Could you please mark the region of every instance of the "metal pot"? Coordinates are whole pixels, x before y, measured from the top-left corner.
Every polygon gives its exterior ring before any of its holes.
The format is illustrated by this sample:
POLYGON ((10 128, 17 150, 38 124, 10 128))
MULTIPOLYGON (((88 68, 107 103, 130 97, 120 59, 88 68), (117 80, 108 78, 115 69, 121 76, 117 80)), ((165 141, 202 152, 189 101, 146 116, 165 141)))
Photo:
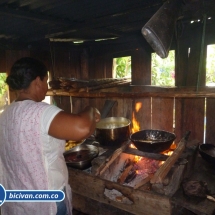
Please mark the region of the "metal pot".
POLYGON ((99 150, 97 146, 85 144, 81 144, 77 146, 68 151, 67 150, 64 154, 65 161, 67 165, 81 170, 89 168, 91 166, 91 162, 94 158, 98 156, 99 152, 99 150))
POLYGON ((159 130, 155 130, 149 129, 147 130, 143 130, 133 133, 130 137, 131 140, 138 150, 146 152, 153 152, 153 153, 165 151, 165 150, 169 149, 174 140, 175 140, 176 136, 175 134, 167 131, 159 130))
POLYGON ((107 117, 109 118, 104 118, 100 120, 101 121, 97 123, 95 131, 95 138, 102 146, 106 146, 115 148, 120 147, 123 142, 129 139, 130 133, 130 126, 131 122, 129 119, 122 117, 107 117))

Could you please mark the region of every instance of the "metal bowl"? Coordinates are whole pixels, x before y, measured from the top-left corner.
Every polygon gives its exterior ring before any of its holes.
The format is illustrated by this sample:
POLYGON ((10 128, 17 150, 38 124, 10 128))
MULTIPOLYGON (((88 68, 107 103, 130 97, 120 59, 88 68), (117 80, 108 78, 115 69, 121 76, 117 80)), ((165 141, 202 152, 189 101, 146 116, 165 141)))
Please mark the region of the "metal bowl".
POLYGON ((96 124, 95 136, 96 140, 100 143, 101 146, 113 147, 117 148, 120 147, 123 142, 129 139, 130 133, 130 126, 131 122, 129 119, 122 117, 110 117, 102 119, 96 124))
POLYGON ((83 144, 81 144, 77 146, 68 151, 67 150, 64 154, 65 161, 68 166, 83 170, 88 168, 91 166, 91 162, 94 158, 98 156, 99 152, 99 148, 93 145, 83 144))
POLYGON ((146 152, 153 152, 153 153, 165 151, 165 150, 169 149, 174 140, 175 140, 176 136, 175 134, 167 131, 161 130, 157 130, 149 129, 147 130, 141 130, 130 135, 130 139, 136 147, 138 150, 146 152))
POLYGON ((199 152, 202 158, 210 164, 215 167, 215 145, 207 143, 203 144, 200 144, 199 147, 199 152))

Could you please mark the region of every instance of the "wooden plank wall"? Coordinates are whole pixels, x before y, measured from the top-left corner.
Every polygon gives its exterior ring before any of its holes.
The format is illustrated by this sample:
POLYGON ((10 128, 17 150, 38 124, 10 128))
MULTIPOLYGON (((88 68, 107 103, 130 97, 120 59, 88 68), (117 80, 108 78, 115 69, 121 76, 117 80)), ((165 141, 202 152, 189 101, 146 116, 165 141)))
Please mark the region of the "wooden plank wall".
MULTIPOLYGON (((176 73, 176 82, 177 86, 195 86, 197 91, 199 86, 205 86, 205 76, 200 78, 199 74, 200 53, 201 51, 202 29, 198 27, 187 25, 183 32, 185 32, 177 40, 178 44, 176 54, 176 66, 177 64, 176 73)), ((177 141, 179 141, 178 137, 182 137, 187 130, 191 130, 190 139, 196 139, 203 143, 204 139, 204 120, 205 98, 193 98, 185 99, 177 98, 175 101, 175 132, 177 136, 177 141)), ((205 67, 202 67, 200 72, 205 74, 205 67)), ((205 54, 205 48, 204 50, 204 56, 205 54)))
MULTIPOLYGON (((76 48, 72 47, 62 48, 52 46, 51 51, 14 51, 10 50, 5 53, 1 52, 1 57, 5 59, 1 65, 8 72, 14 61, 23 56, 29 56, 38 57, 46 63, 54 78, 61 76, 80 79, 107 78, 112 77, 112 63, 113 57, 131 56, 132 60, 132 85, 151 85, 151 50, 145 41, 144 43, 142 38, 135 38, 130 42, 126 41, 121 43, 101 46, 76 48)), ((180 140, 187 130, 191 131, 190 139, 197 139, 203 143, 204 133, 205 98, 171 98, 145 97, 143 98, 88 98, 72 98, 72 108, 73 112, 78 112, 85 106, 89 104, 95 106, 101 111, 106 99, 113 99, 117 101, 116 105, 112 109, 108 116, 116 116, 125 117, 131 119, 135 118, 138 121, 140 130, 151 128, 165 130, 176 133, 177 138, 176 143, 180 140), (138 111, 136 108, 137 104, 142 104, 138 111)), ((199 80, 198 72, 199 68, 202 34, 202 25, 191 27, 187 25, 177 41, 176 52, 176 86, 195 86, 198 91, 198 86, 204 86, 205 82, 205 76, 201 74, 201 78, 199 80)), ((214 142, 214 136, 213 128, 215 123, 213 111, 215 100, 208 97, 206 109, 206 142, 214 142)), ((62 96, 54 97, 58 106, 66 111, 71 112, 70 98, 62 96)), ((209 43, 206 38, 203 56, 206 57, 206 44, 209 43)), ((203 60, 203 65, 202 72, 205 73, 205 60, 203 60)), ((209 34, 210 42, 215 42, 210 40, 212 37, 209 34)))

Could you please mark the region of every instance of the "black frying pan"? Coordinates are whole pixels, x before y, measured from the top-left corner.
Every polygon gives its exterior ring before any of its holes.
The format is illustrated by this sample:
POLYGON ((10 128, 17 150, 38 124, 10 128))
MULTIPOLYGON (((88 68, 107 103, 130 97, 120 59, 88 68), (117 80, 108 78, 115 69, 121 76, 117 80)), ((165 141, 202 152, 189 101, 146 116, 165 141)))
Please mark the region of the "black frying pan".
POLYGON ((137 149, 141 151, 155 153, 164 151, 170 148, 171 144, 172 144, 176 137, 177 136, 173 133, 167 131, 159 130, 147 129, 149 130, 141 130, 130 135, 130 139, 136 147, 137 149))

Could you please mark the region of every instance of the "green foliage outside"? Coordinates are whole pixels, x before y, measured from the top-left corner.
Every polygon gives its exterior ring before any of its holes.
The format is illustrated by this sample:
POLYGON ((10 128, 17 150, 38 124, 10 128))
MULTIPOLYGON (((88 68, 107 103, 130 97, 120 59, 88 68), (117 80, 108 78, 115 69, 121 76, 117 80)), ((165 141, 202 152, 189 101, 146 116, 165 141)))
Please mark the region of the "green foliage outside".
POLYGON ((206 86, 215 86, 215 45, 208 45, 207 47, 207 51, 206 68, 206 86))
MULTIPOLYGON (((175 72, 174 74, 175 66, 175 53, 174 51, 170 51, 168 57, 169 58, 164 59, 160 58, 157 54, 153 53, 152 56, 152 72, 151 83, 152 85, 163 86, 175 86, 175 72)), ((126 77, 130 78, 131 76, 131 56, 127 57, 113 58, 113 78, 122 78, 126 77)))
MULTIPOLYGON (((175 86, 175 50, 170 50, 169 53, 168 57, 164 59, 160 58, 156 53, 152 53, 151 68, 151 85, 162 86, 175 86)), ((120 58, 114 58, 113 63, 113 78, 116 78, 131 77, 131 57, 122 57, 120 58)), ((215 45, 208 45, 207 48, 206 70, 206 86, 215 86, 215 45)))
POLYGON ((0 73, 0 97, 4 95, 7 90, 7 84, 5 83, 6 77, 6 73, 0 73))
POLYGON ((131 58, 129 55, 128 57, 124 57, 116 58, 113 59, 113 78, 125 78, 123 77, 130 78, 131 76, 131 58))
POLYGON ((152 73, 151 78, 151 85, 162 86, 175 86, 175 51, 170 51, 168 57, 164 59, 160 58, 156 53, 152 53, 151 70, 152 73))

